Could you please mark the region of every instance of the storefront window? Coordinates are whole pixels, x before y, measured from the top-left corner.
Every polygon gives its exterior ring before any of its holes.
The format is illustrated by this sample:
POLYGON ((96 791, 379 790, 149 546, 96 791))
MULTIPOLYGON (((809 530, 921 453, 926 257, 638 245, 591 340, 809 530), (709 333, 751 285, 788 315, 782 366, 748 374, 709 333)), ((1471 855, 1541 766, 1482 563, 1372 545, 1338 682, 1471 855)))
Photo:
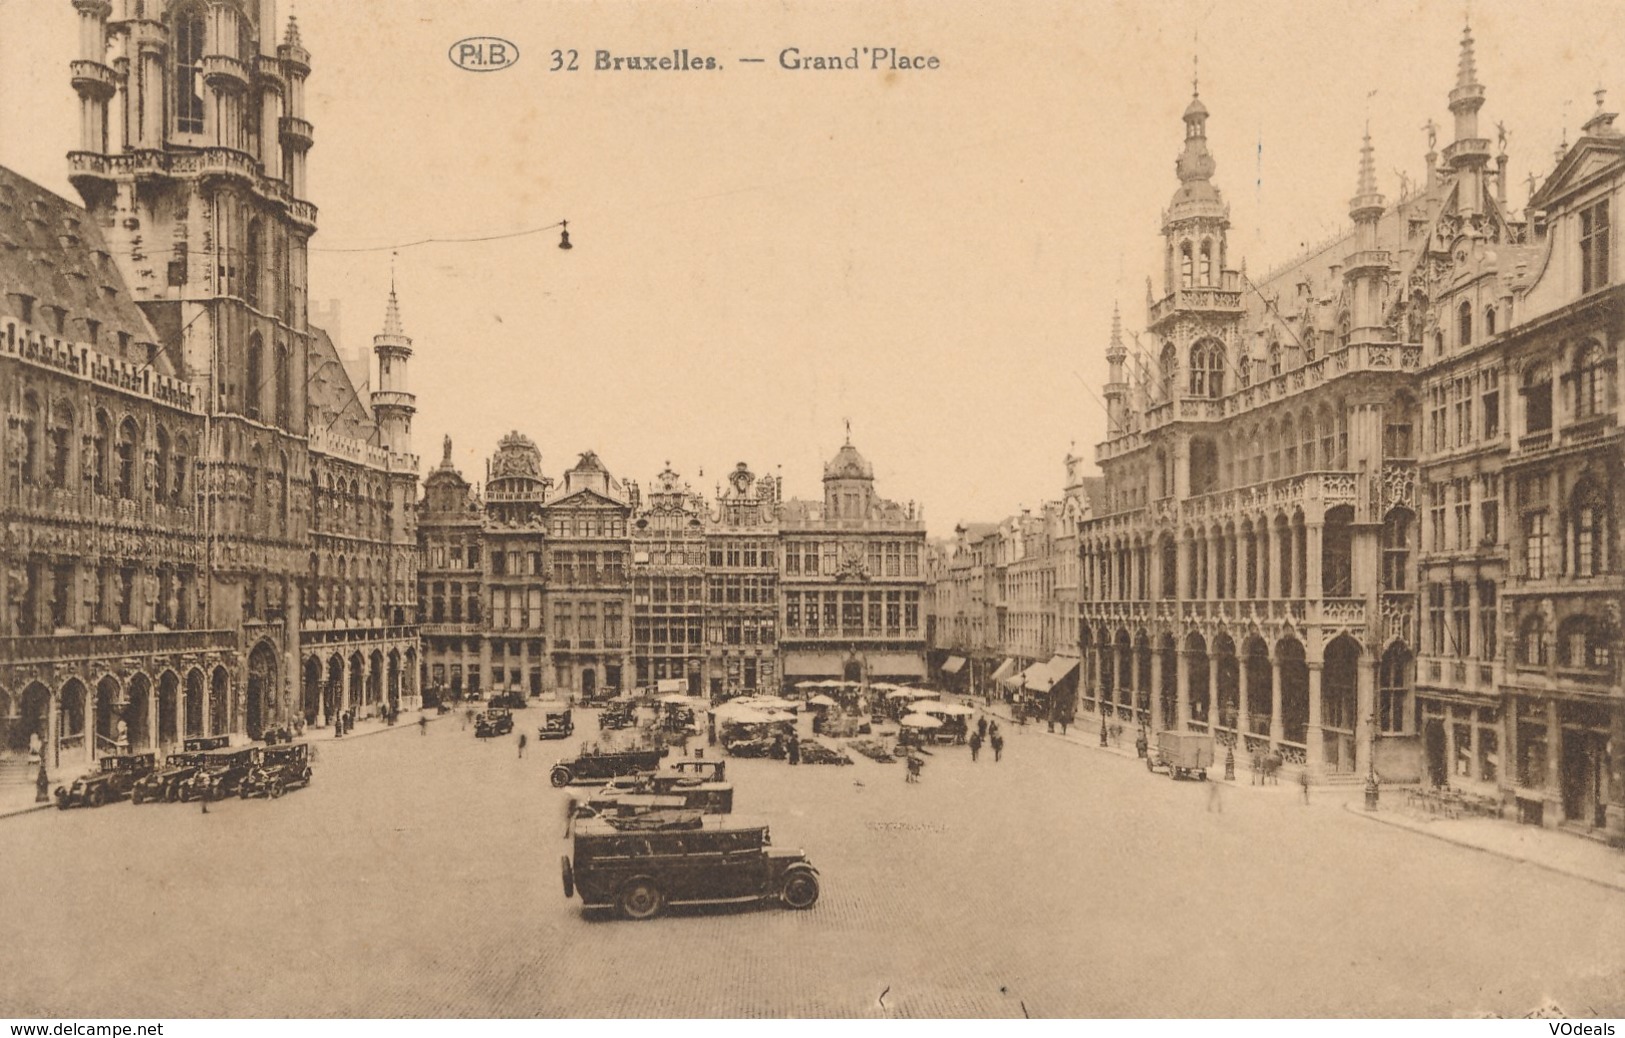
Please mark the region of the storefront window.
POLYGON ((1497 780, 1499 769, 1498 732, 1495 727, 1481 726, 1479 730, 1478 762, 1479 768, 1479 779, 1491 784, 1497 780))
POLYGON ((1517 782, 1523 787, 1537 789, 1544 788, 1547 766, 1547 730, 1544 724, 1533 723, 1520 718, 1518 726, 1517 782))

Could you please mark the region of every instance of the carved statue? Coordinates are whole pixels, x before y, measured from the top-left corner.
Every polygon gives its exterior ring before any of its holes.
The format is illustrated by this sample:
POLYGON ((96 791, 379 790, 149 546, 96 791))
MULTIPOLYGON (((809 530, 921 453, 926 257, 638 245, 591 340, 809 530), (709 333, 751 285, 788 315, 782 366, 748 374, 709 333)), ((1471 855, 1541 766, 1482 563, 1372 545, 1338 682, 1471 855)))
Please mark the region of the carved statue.
POLYGON ((1435 152, 1436 148, 1437 133, 1438 127, 1435 121, 1430 117, 1425 124, 1421 128, 1426 132, 1428 149, 1430 154, 1435 152))

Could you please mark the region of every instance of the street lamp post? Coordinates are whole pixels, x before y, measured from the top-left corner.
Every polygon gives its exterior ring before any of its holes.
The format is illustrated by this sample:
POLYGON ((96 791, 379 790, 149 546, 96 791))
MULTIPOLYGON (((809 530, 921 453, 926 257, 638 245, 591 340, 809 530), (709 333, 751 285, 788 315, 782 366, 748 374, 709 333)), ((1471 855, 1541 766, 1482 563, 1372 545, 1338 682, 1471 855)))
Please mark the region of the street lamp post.
POLYGON ((1375 766, 1375 752, 1378 734, 1376 714, 1374 710, 1369 720, 1368 757, 1368 772, 1364 792, 1364 808, 1368 811, 1377 811, 1380 791, 1375 766))

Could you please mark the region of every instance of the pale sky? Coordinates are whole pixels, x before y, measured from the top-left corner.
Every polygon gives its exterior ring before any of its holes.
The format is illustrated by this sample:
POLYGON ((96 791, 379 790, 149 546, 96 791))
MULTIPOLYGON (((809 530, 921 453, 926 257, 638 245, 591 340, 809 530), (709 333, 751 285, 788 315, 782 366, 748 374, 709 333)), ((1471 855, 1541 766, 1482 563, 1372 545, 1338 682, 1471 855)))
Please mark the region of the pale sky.
MULTIPOLYGON (((298 0, 295 8, 313 64, 306 113, 315 126, 308 192, 321 213, 311 264, 312 300, 340 300, 344 349, 367 345, 382 323, 391 253, 322 251, 513 232, 569 219, 575 249, 561 253, 555 231, 503 241, 404 248, 395 263, 419 409, 413 435, 427 472, 449 432, 465 476, 478 481, 499 436, 516 427, 536 440, 553 477, 592 448, 617 476, 647 484, 668 460, 706 494, 737 461, 784 475, 790 495, 819 496, 821 465, 841 445, 845 418, 885 497, 922 502, 933 536, 1058 497, 1070 446, 1091 459, 1105 425, 1099 394, 1113 301, 1122 301, 1126 329, 1143 327, 1146 276, 1160 277, 1160 212, 1172 195, 1195 53, 1220 188, 1232 207, 1230 258, 1256 274, 1346 226, 1362 130, 1369 118, 1382 192, 1423 176, 1424 121, 1438 121, 1445 144, 1465 4, 1451 2, 943 2, 545 2, 530 0, 298 0), (791 45, 810 55, 884 45, 941 59, 935 72, 785 72, 776 57, 791 45), (720 72, 596 72, 592 51, 655 56, 679 48, 719 58, 720 72), (515 67, 479 75, 453 68, 446 51, 457 39, 500 35, 521 48, 515 67), (580 50, 579 72, 548 72, 554 47, 580 50)), ((1477 2, 1470 9, 1486 96, 1481 133, 1508 126, 1513 206, 1527 198, 1526 175, 1547 173, 1565 124, 1572 142, 1602 85, 1625 105, 1625 22, 1614 3, 1477 2)), ((78 115, 67 66, 78 50, 70 0, 0 0, 0 162, 71 198, 63 154, 77 145, 78 115)))

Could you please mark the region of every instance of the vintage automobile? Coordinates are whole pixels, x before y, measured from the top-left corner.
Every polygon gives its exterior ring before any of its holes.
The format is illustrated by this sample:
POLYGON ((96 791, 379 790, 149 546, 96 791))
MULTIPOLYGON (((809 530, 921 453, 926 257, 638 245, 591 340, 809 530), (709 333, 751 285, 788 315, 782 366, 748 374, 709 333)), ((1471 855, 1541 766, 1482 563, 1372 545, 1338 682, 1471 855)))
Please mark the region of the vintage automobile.
POLYGON ((197 771, 179 784, 177 799, 186 802, 199 799, 214 800, 237 792, 242 782, 256 763, 263 748, 253 746, 243 747, 226 747, 201 753, 197 771))
POLYGON ((75 779, 67 786, 57 788, 55 792, 56 806, 63 810, 76 805, 95 807, 130 795, 137 781, 154 771, 156 755, 152 753, 109 755, 99 758, 96 772, 75 779))
POLYGON ((229 745, 229 737, 224 735, 187 738, 181 751, 167 755, 163 765, 137 780, 131 790, 132 802, 138 804, 147 802, 170 801, 177 799, 180 784, 195 773, 205 752, 229 745))
POLYGON ((636 723, 635 712, 635 705, 631 699, 617 699, 604 704, 598 715, 598 725, 600 729, 620 730, 632 726, 636 723))
POLYGON ((517 709, 525 709, 529 705, 523 692, 517 691, 508 691, 493 694, 489 700, 489 706, 495 708, 502 708, 510 710, 517 709))
POLYGON ((649 919, 669 905, 760 902, 776 899, 792 909, 812 908, 820 894, 819 876, 802 851, 772 848, 767 824, 730 815, 706 815, 691 811, 662 810, 622 817, 611 816, 580 820, 573 830, 573 855, 561 859, 565 897, 579 893, 586 908, 615 908, 626 919, 649 919))
POLYGON ((635 808, 651 806, 673 806, 709 814, 727 814, 732 812, 734 788, 731 783, 711 780, 675 771, 618 776, 604 787, 588 796, 585 802, 577 807, 577 814, 605 813, 614 808, 635 808), (648 800, 674 801, 666 804, 645 804, 648 800))
POLYGON ((566 738, 574 733, 572 712, 569 704, 559 700, 541 701, 537 705, 542 713, 542 723, 538 726, 537 739, 551 739, 566 738))
POLYGON ((1146 768, 1151 771, 1165 771, 1172 779, 1191 778, 1206 780, 1207 770, 1213 763, 1213 744, 1211 736, 1201 733, 1164 730, 1158 733, 1156 751, 1146 757, 1146 768))
POLYGON ((264 747, 256 764, 243 779, 238 790, 240 797, 246 799, 252 796, 280 797, 288 788, 308 786, 312 777, 310 744, 303 742, 264 747))
POLYGON ((669 749, 665 747, 647 747, 627 750, 587 751, 576 757, 556 762, 550 772, 550 783, 558 789, 577 782, 599 781, 640 772, 650 772, 658 769, 660 759, 668 755, 669 749))
POLYGON ((511 711, 507 708, 492 706, 476 718, 475 727, 476 738, 489 738, 507 734, 513 731, 514 724, 511 711))

